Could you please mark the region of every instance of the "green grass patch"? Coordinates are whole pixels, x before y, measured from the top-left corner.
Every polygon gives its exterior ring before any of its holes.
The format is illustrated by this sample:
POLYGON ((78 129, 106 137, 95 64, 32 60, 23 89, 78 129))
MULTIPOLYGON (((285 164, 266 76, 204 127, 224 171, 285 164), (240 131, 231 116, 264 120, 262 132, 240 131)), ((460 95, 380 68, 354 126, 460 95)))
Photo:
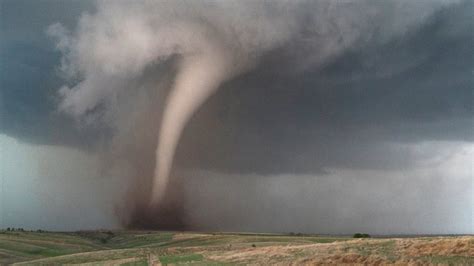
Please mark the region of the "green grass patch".
POLYGON ((148 266, 148 261, 147 259, 144 259, 140 260, 131 262, 127 262, 127 263, 120 264, 120 266, 148 266))
POLYGON ((28 253, 32 255, 37 255, 43 257, 52 257, 64 255, 71 254, 72 252, 64 250, 45 249, 38 249, 28 252, 28 253))
POLYGON ((185 255, 176 255, 160 256, 159 259, 161 263, 166 265, 169 264, 175 264, 193 262, 198 262, 203 260, 203 255, 199 254, 187 254, 185 255))
POLYGON ((105 245, 111 248, 133 248, 149 246, 157 245, 161 245, 172 241, 173 237, 173 233, 157 233, 159 234, 131 235, 121 235, 111 238, 105 245))
POLYGON ((167 243, 160 245, 162 247, 186 247, 203 246, 222 245, 232 243, 236 240, 231 237, 225 236, 207 236, 203 237, 199 237, 187 239, 178 240, 167 243))
POLYGON ((90 252, 49 258, 31 261, 31 264, 49 264, 47 265, 56 264, 69 264, 92 263, 98 263, 98 264, 113 260, 125 259, 130 258, 145 258, 149 251, 144 250, 140 249, 127 249, 123 250, 109 250, 90 252))

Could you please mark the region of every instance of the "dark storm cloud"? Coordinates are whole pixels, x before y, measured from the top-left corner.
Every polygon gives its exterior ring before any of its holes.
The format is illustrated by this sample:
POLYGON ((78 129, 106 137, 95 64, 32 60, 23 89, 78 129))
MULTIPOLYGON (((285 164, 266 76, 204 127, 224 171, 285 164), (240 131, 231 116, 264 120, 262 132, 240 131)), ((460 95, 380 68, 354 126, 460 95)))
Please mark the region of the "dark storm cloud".
MULTIPOLYGON (((321 67, 309 68, 302 72, 293 71, 298 62, 293 50, 281 47, 264 55, 261 64, 254 70, 225 84, 223 89, 206 104, 189 125, 181 144, 182 154, 178 156, 178 163, 233 171, 294 172, 320 172, 326 164, 348 164, 353 158, 346 151, 377 153, 373 145, 385 141, 458 140, 471 141, 472 100, 474 59, 471 15, 474 10, 472 1, 465 1, 460 4, 451 5, 433 14, 420 27, 415 27, 383 44, 369 42, 349 49, 321 67), (211 127, 213 134, 208 134, 211 127)), ((45 34, 46 27, 58 20, 72 28, 82 12, 94 10, 92 3, 51 1, 2 1, 2 77, 2 131, 32 142, 88 146, 99 133, 93 128, 78 128, 68 119, 55 112, 57 101, 53 93, 61 82, 56 71, 59 55, 45 34), (63 130, 61 136, 54 136, 54 131, 63 130)), ((371 37, 375 40, 384 33, 382 28, 371 37)), ((289 48, 303 48, 305 44, 291 43, 289 48)), ((311 28, 303 29, 300 34, 311 32, 311 28)), ((376 159, 372 165, 379 165, 376 159)))
POLYGON ((182 149, 178 160, 183 164, 192 164, 194 154, 201 154, 195 162, 199 166, 228 171, 242 171, 267 173, 324 172, 324 167, 401 168, 409 166, 417 160, 405 151, 390 149, 386 142, 415 142, 431 140, 473 141, 472 131, 474 76, 474 36, 471 31, 474 25, 471 15, 474 11, 474 4, 470 1, 435 12, 423 25, 395 38, 383 45, 360 47, 348 50, 321 68, 297 74, 290 72, 295 61, 281 62, 280 51, 268 54, 259 68, 244 76, 230 82, 196 115, 183 139, 182 149))
POLYGON ((57 100, 55 96, 57 88, 62 82, 57 73, 57 67, 61 55, 54 48, 54 43, 45 33, 47 26, 59 20, 72 27, 82 12, 93 9, 92 1, 26 1, 22 0, 16 1, 5 0, 0 2, 0 93, 0 132, 16 137, 28 142, 70 145, 87 145, 78 138, 93 134, 90 129, 85 129, 80 133, 70 120, 58 114, 56 110, 57 100))

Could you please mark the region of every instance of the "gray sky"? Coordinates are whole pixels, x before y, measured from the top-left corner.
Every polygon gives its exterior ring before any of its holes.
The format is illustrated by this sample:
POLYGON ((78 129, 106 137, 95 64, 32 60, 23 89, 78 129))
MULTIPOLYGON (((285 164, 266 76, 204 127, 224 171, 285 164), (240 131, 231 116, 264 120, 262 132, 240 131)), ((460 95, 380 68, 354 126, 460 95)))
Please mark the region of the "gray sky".
MULTIPOLYGON (((0 5, 0 122, 1 226, 56 229, 115 228, 143 217, 135 212, 145 204, 153 178, 157 143, 167 95, 183 84, 214 84, 214 88, 196 87, 184 96, 189 99, 205 98, 190 114, 178 142, 170 176, 170 188, 178 202, 177 221, 187 229, 333 233, 350 233, 361 231, 375 234, 418 233, 473 233, 474 194, 472 166, 473 142, 474 37, 472 33, 474 5, 473 1, 369 1, 227 2, 159 2, 137 3, 129 1, 100 2, 86 1, 2 1, 0 5)), ((178 115, 171 120, 178 124, 178 115)))

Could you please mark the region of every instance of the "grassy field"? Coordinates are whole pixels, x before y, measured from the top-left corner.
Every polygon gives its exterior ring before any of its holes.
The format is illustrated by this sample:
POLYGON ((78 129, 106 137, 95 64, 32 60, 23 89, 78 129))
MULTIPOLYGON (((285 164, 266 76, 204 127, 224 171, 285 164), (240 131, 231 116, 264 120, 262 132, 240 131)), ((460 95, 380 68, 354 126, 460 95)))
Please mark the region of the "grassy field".
POLYGON ((102 231, 61 233, 47 232, 11 232, 1 231, 0 236, 0 265, 10 264, 21 265, 56 265, 71 264, 94 265, 181 265, 185 264, 202 265, 231 265, 258 264, 262 265, 275 264, 285 265, 292 264, 298 265, 305 264, 311 265, 324 264, 369 264, 428 265, 432 264, 447 265, 474 265, 474 236, 443 237, 387 238, 355 239, 348 237, 306 236, 219 233, 211 234, 186 232, 102 231))

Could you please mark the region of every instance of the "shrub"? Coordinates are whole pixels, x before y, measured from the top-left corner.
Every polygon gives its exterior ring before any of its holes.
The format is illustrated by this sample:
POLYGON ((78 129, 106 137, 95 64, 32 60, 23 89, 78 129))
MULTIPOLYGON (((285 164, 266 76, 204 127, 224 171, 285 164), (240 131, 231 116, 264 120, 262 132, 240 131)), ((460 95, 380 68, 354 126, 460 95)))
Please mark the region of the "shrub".
POLYGON ((357 233, 353 235, 353 238, 370 238, 370 235, 365 233, 357 233))

